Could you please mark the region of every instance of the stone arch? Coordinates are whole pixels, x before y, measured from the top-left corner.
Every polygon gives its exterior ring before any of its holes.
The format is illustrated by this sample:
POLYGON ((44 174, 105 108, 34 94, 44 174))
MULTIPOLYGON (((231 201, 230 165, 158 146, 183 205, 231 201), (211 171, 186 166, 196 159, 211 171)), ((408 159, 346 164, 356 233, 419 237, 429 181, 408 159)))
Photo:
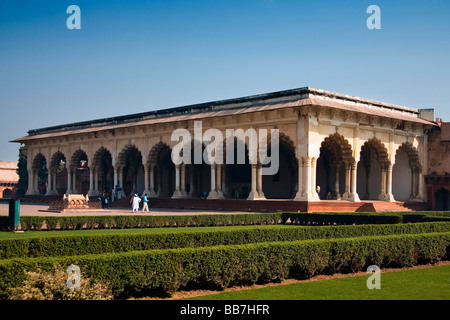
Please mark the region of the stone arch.
MULTIPOLYGON (((195 141, 193 138, 186 147, 190 148, 191 158, 191 165, 187 166, 185 172, 186 186, 186 190, 181 190, 181 192, 185 191, 191 197, 203 197, 204 193, 209 194, 211 190, 211 165, 204 161, 203 154, 206 148, 205 144, 202 140, 201 147, 201 156, 200 163, 196 162, 195 155, 195 141)), ((225 154, 223 151, 223 163, 225 168, 225 154)), ((225 145, 224 143, 222 151, 226 150, 225 149, 225 145)))
MULTIPOLYGON (((322 142, 320 148, 320 155, 317 159, 316 168, 316 183, 320 188, 318 193, 319 199, 328 200, 334 199, 338 200, 342 198, 346 199, 350 197, 350 182, 349 171, 350 165, 355 162, 352 147, 346 138, 338 133, 334 133, 326 137, 322 142)), ((314 163, 313 158, 311 163, 314 163)))
POLYGON ((119 184, 121 184, 121 187, 125 196, 130 196, 133 194, 139 194, 143 192, 145 188, 144 181, 144 174, 143 159, 141 151, 135 146, 131 144, 127 144, 121 151, 118 156, 116 161, 116 165, 119 169, 121 178, 119 184))
POLYGON ((108 149, 103 146, 101 146, 95 153, 92 160, 92 166, 101 166, 102 160, 105 156, 105 155, 111 158, 112 161, 112 152, 108 149))
POLYGON ((407 142, 399 146, 396 151, 397 152, 400 150, 404 151, 407 154, 410 167, 415 169, 418 170, 422 170, 422 166, 417 148, 414 147, 411 143, 407 142))
POLYGON ((81 149, 77 149, 72 155, 69 162, 68 170, 72 171, 73 181, 72 180, 73 186, 71 191, 72 193, 87 194, 90 188, 90 172, 88 155, 85 151, 81 149))
MULTIPOLYGON (((103 146, 101 146, 95 153, 92 159, 91 169, 96 171, 94 173, 96 181, 96 185, 103 190, 115 189, 114 182, 114 170, 112 157, 112 153, 108 149, 103 146)), ((99 190, 95 190, 96 194, 99 190)))
POLYGON ((48 165, 47 160, 43 154, 39 152, 33 159, 32 164, 32 169, 33 173, 32 178, 35 181, 32 181, 32 187, 37 194, 46 194, 48 186, 47 187, 48 177, 48 165))
MULTIPOLYGON (((266 175, 262 176, 262 188, 264 196, 269 199, 294 199, 299 188, 298 183, 298 161, 296 157, 296 149, 295 144, 291 138, 286 134, 282 132, 279 132, 279 165, 277 173, 273 175, 266 175)), ((267 140, 268 154, 270 157, 272 154, 271 150, 272 146, 272 136, 270 133, 267 140)))
POLYGON ((88 157, 86 152, 81 149, 77 149, 72 155, 70 159, 70 163, 69 164, 70 168, 75 169, 76 169, 82 166, 88 166, 88 157))
POLYGON ((167 143, 160 141, 153 146, 149 152, 147 160, 147 164, 150 169, 152 173, 149 179, 154 179, 150 181, 151 195, 155 194, 160 197, 170 197, 175 189, 175 167, 172 161, 171 154, 171 147, 167 143))
POLYGON ((386 171, 391 165, 390 157, 386 146, 380 140, 374 137, 365 142, 361 147, 360 152, 360 161, 358 162, 357 173, 357 192, 361 199, 368 200, 385 200, 386 194, 386 171))
POLYGON ((154 164, 156 164, 158 160, 158 156, 161 150, 165 148, 170 148, 167 144, 161 141, 159 142, 153 146, 149 153, 148 159, 148 163, 149 165, 154 164))
POLYGON ((334 133, 325 138, 321 144, 321 149, 328 149, 333 157, 333 161, 338 162, 342 161, 345 163, 350 164, 354 162, 353 152, 352 151, 352 147, 348 141, 341 135, 337 133, 334 133))
POLYGON ((393 167, 393 181, 392 186, 394 198, 400 201, 419 200, 421 192, 419 184, 421 177, 422 166, 419 159, 419 155, 417 149, 410 143, 406 142, 398 147, 395 153, 395 163, 393 167))
MULTIPOLYGON (((361 148, 360 153, 369 148, 372 148, 376 153, 377 160, 381 167, 386 167, 391 164, 390 163, 390 159, 388 151, 384 144, 378 139, 374 137, 365 142, 361 148)), ((360 158, 362 158, 361 155, 360 158)))
POLYGON ((56 151, 51 158, 50 165, 50 169, 53 170, 58 170, 59 167, 60 169, 61 163, 67 164, 66 163, 67 161, 65 155, 60 151, 56 151))
POLYGON ((38 153, 33 159, 32 164, 32 169, 40 169, 42 166, 43 161, 46 165, 47 162, 45 157, 42 153, 38 153))
POLYGON ((123 166, 126 164, 127 158, 131 153, 137 152, 140 154, 141 154, 141 150, 140 152, 139 148, 132 144, 129 144, 125 146, 119 153, 116 160, 116 165, 119 166, 123 166))
POLYGON ((67 187, 67 160, 65 156, 61 151, 57 151, 52 155, 50 163, 50 173, 52 174, 52 178, 50 192, 53 195, 61 195, 66 193, 67 187))
POLYGON ((223 154, 224 164, 222 172, 224 172, 222 182, 223 180, 222 193, 227 197, 235 199, 247 199, 251 190, 251 168, 248 145, 245 140, 240 139, 237 137, 233 137, 233 157, 227 153, 226 139, 224 139, 223 154), (243 149, 244 154, 243 159, 241 153, 243 149))

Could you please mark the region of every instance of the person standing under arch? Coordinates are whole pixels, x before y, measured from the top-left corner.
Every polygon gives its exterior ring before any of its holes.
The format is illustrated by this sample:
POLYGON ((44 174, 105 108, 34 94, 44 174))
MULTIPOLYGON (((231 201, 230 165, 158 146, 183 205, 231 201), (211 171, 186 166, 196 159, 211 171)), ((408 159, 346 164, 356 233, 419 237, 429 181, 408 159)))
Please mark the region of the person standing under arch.
POLYGON ((143 205, 142 212, 147 211, 145 212, 149 212, 148 202, 148 198, 146 193, 145 193, 142 200, 143 201, 143 205))

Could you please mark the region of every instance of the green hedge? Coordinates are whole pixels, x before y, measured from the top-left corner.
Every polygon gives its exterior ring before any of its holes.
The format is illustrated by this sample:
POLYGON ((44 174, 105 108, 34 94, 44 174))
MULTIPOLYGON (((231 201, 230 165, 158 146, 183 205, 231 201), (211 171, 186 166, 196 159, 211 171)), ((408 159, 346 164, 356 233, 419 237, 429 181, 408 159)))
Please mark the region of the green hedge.
POLYGON ((397 213, 333 213, 325 212, 323 213, 284 213, 281 215, 282 223, 287 223, 305 225, 333 225, 331 224, 339 225, 382 224, 394 224, 403 222, 403 216, 397 213))
POLYGON ((397 234, 406 234, 450 231, 450 223, 440 222, 424 223, 384 225, 336 226, 325 226, 318 228, 313 227, 293 226, 277 227, 271 226, 230 230, 210 231, 189 231, 181 232, 147 233, 96 235, 89 235, 77 236, 73 235, 57 236, 44 236, 35 237, 0 240, 0 259, 24 257, 55 256, 95 254, 157 249, 227 245, 275 241, 292 241, 312 239, 324 239, 380 235, 397 234))
MULTIPOLYGON (((381 213, 256 213, 234 214, 213 214, 166 216, 149 216, 129 215, 107 216, 21 216, 20 221, 22 230, 40 230, 44 228, 48 230, 65 230, 119 228, 129 228, 172 227, 246 225, 277 224, 289 223, 307 225, 342 225, 365 224, 386 224, 415 222, 450 221, 450 214, 446 212, 414 213, 385 212, 381 213)), ((0 219, 0 229, 6 229, 8 217, 3 215, 0 219)))
MULTIPOLYGON (((236 225, 271 224, 276 224, 280 222, 281 217, 279 213, 271 214, 267 212, 262 214, 231 214, 197 215, 164 216, 128 215, 106 216, 21 216, 20 221, 22 230, 40 230, 43 228, 47 230, 65 230, 88 229, 98 228, 100 229, 123 228, 177 227, 198 226, 213 226, 236 225)), ((6 226, 7 218, 0 220, 0 226, 6 226)))
POLYGON ((72 263, 81 267, 82 275, 92 279, 109 283, 115 296, 121 298, 152 292, 168 296, 183 287, 217 289, 239 285, 250 284, 288 278, 308 278, 314 275, 326 272, 359 271, 372 263, 381 267, 393 266, 404 267, 424 263, 435 262, 448 258, 447 250, 450 243, 450 232, 421 234, 376 236, 368 237, 278 242, 225 246, 139 251, 121 253, 64 257, 7 259, 0 261, 0 298, 8 298, 10 293, 9 288, 21 286, 24 276, 24 270, 35 270, 38 266, 45 270, 51 270, 54 263, 66 268, 72 263))
MULTIPOLYGON (((22 230, 41 230, 42 227, 48 230, 71 230, 101 228, 132 228, 167 227, 212 226, 245 225, 279 224, 288 222, 297 224, 314 225, 345 224, 385 224, 398 223, 402 222, 402 216, 397 214, 363 213, 263 213, 257 214, 253 213, 246 214, 217 214, 166 216, 144 216, 130 215, 108 216, 22 216, 20 222, 22 230)), ((7 219, 0 219, 0 226, 6 226, 7 219)))

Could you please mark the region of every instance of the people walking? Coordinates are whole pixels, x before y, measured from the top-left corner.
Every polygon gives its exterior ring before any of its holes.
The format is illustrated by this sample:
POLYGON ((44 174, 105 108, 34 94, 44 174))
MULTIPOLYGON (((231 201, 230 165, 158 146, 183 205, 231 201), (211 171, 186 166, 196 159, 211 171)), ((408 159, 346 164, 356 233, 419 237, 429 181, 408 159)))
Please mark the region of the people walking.
POLYGON ((101 196, 102 208, 104 209, 108 209, 109 207, 109 198, 106 192, 107 191, 104 191, 102 197, 101 196))
POLYGON ((116 184, 115 190, 115 194, 117 199, 120 200, 122 196, 121 192, 122 190, 122 188, 117 185, 116 184))
POLYGON ((131 201, 132 205, 132 212, 138 212, 139 208, 139 204, 141 201, 141 200, 137 194, 136 194, 132 197, 131 201))
POLYGON ((148 201, 147 194, 145 193, 143 197, 143 206, 142 211, 145 212, 143 211, 149 212, 148 201))

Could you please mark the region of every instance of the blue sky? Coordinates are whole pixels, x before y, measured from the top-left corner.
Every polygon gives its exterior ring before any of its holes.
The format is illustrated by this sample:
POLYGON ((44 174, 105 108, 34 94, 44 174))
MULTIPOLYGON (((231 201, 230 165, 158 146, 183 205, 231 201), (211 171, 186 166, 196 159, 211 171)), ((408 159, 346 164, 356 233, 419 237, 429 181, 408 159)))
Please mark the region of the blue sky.
POLYGON ((440 0, 381 1, 377 0, 333 1, 223 0, 197 1, 102 1, 64 0, 44 1, 1 0, 0 5, 0 160, 17 161, 19 145, 7 141, 26 135, 27 130, 78 121, 121 115, 308 86, 415 108, 435 108, 435 116, 450 122, 450 1, 440 0), (81 8, 81 30, 70 30, 66 27, 67 7, 74 4, 81 8), (370 30, 366 27, 367 7, 374 4, 381 8, 381 30, 370 30))

